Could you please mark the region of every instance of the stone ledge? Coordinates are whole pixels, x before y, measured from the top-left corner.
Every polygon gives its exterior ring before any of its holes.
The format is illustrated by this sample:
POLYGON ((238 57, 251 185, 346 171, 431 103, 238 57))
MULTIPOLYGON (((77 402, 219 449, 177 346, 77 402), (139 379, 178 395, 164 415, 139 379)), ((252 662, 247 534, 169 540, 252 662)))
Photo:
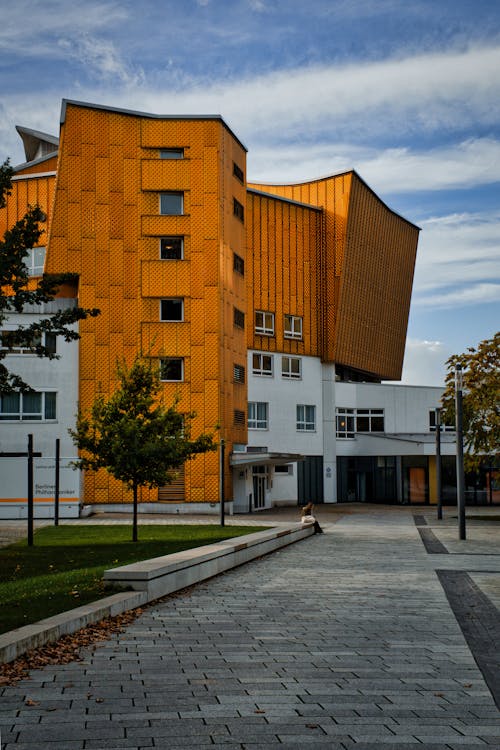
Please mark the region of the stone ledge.
POLYGON ((109 584, 135 590, 117 593, 91 603, 0 635, 0 663, 8 663, 30 650, 56 640, 64 635, 73 633, 87 625, 141 606, 156 599, 194 584, 311 535, 314 528, 301 528, 300 524, 293 524, 288 527, 259 532, 213 544, 104 571, 104 578, 109 584))

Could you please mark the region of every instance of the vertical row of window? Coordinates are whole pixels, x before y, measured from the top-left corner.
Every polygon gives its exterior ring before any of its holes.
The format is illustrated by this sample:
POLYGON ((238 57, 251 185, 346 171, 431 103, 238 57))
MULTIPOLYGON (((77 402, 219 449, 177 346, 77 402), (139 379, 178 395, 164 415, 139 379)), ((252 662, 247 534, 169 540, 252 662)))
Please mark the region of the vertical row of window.
MULTIPOLYGON (((252 374, 264 377, 274 377, 274 355, 263 353, 253 353, 252 358, 252 374)), ((302 361, 300 357, 295 357, 283 355, 281 358, 281 377, 291 379, 301 379, 302 375, 302 361)))
MULTIPOLYGON (((248 402, 248 428, 256 430, 267 430, 269 427, 269 403, 265 402, 248 402)), ((296 430, 299 431, 311 432, 316 430, 316 405, 296 404, 296 430)))
MULTIPOLYGON (((255 311, 255 333, 260 335, 271 336, 275 336, 275 317, 274 313, 267 311, 255 311)), ((297 339, 301 340, 303 335, 303 317, 289 314, 284 314, 284 338, 297 339)))

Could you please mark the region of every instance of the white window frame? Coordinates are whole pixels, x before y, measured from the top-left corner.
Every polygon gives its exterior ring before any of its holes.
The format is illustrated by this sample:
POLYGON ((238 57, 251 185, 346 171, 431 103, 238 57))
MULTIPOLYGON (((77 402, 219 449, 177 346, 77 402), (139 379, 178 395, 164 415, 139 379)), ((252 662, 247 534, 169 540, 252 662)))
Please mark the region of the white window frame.
POLYGON ((316 431, 316 406, 307 404, 296 404, 296 427, 297 431, 311 432, 316 431))
POLYGON ((284 319, 284 338, 291 339, 297 339, 301 340, 303 336, 303 318, 300 316, 285 314, 284 319))
POLYGON ((255 333, 261 335, 275 336, 274 335, 275 328, 274 323, 274 313, 272 312, 257 310, 255 313, 255 333))
MULTIPOLYGON (((429 432, 436 432, 435 414, 435 410, 431 409, 429 412, 429 432)), ((441 422, 440 426, 441 428, 441 432, 455 432, 455 425, 445 424, 444 425, 441 414, 441 422)))
POLYGON ((30 248, 27 255, 24 260, 27 271, 29 277, 40 276, 43 274, 46 254, 46 247, 44 246, 38 247, 30 248))
POLYGON ((184 215, 184 191, 162 191, 159 195, 159 214, 163 216, 179 216, 184 215), (171 196, 174 195, 180 197, 180 211, 175 213, 168 212, 168 213, 162 211, 162 196, 171 196))
POLYGON ((160 360, 159 372, 160 382, 184 382, 185 367, 184 366, 184 357, 161 357, 160 360), (179 379, 175 379, 167 378, 163 377, 163 363, 168 361, 180 362, 181 372, 179 379))
POLYGON ((252 373, 257 376, 262 377, 273 377, 274 365, 274 358, 272 354, 253 352, 252 355, 252 373), (264 359, 269 360, 269 367, 264 367, 264 359))
POLYGON ((31 347, 18 345, 11 347, 4 345, 3 341, 3 337, 5 334, 7 339, 9 333, 13 333, 15 329, 11 330, 5 329, 0 332, 0 350, 7 351, 9 355, 14 354, 30 355, 37 356, 35 348, 43 340, 45 346, 54 356, 57 352, 57 338, 56 334, 49 332, 44 332, 42 336, 37 340, 33 338, 31 347))
POLYGON ((269 404, 266 402, 248 402, 248 416, 247 423, 248 429, 261 430, 267 430, 269 427, 269 404))
POLYGON ((36 391, 34 392, 5 394, 0 397, 0 423, 5 422, 33 421, 34 422, 57 422, 57 391, 36 391), (34 396, 32 395, 40 396, 40 409, 36 411, 24 408, 24 400, 34 396), (18 409, 15 411, 4 411, 4 399, 7 399, 18 396, 18 409), (47 417, 46 415, 49 408, 48 399, 48 395, 53 396, 53 406, 55 413, 55 417, 47 417))
POLYGON ((300 357, 286 356, 282 356, 281 371, 282 378, 289 379, 298 380, 302 380, 302 360, 300 357), (298 373, 292 372, 291 364, 293 360, 298 363, 298 373), (284 366, 288 363, 287 367, 284 366))
POLYGON ((160 300, 160 322, 184 322, 185 307, 184 302, 184 298, 178 298, 172 297, 174 298, 164 298, 160 300), (181 302, 181 314, 180 318, 164 318, 162 315, 163 302, 181 302))

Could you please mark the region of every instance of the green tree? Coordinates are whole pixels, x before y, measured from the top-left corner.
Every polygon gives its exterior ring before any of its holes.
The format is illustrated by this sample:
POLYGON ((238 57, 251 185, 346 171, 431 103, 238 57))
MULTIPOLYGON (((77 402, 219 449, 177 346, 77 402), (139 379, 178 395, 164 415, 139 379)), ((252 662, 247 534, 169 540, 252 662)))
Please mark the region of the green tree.
POLYGON ((444 419, 452 424, 455 418, 455 366, 461 365, 463 373, 462 403, 463 407, 464 463, 466 471, 476 471, 486 459, 495 457, 500 452, 500 331, 491 338, 480 342, 477 348, 468 348, 465 353, 453 355, 447 361, 446 389, 442 401, 444 419))
MULTIPOLYGON (((26 260, 30 250, 37 244, 43 232, 39 224, 47 219, 38 206, 30 207, 26 214, 10 229, 6 231, 0 243, 0 332, 3 323, 11 313, 22 313, 27 306, 39 306, 54 299, 61 285, 67 283, 75 283, 77 276, 69 273, 54 275, 44 274, 36 284, 29 278, 26 260)), ((51 348, 45 345, 45 333, 63 337, 67 341, 78 340, 79 334, 71 327, 75 322, 100 314, 98 309, 84 309, 76 306, 72 308, 57 311, 29 325, 20 325, 15 330, 3 331, 0 352, 0 394, 15 391, 31 391, 31 387, 18 375, 10 372, 4 361, 9 352, 20 347, 32 350, 37 356, 52 359, 59 357, 51 348)), ((13 169, 6 160, 0 167, 0 209, 5 208, 7 196, 11 193, 13 169)))
POLYGON ((178 399, 167 409, 158 396, 161 386, 158 371, 138 355, 129 368, 122 362, 116 367, 120 387, 107 399, 98 396, 91 409, 90 415, 79 414, 75 431, 70 430, 74 443, 83 454, 76 463, 80 468, 94 471, 104 469, 127 486, 133 492, 133 541, 137 541, 137 508, 139 487, 159 487, 169 483, 176 477, 176 470, 194 455, 217 449, 212 435, 203 434, 194 440, 190 439, 190 424, 195 414, 181 414, 177 409, 178 399))

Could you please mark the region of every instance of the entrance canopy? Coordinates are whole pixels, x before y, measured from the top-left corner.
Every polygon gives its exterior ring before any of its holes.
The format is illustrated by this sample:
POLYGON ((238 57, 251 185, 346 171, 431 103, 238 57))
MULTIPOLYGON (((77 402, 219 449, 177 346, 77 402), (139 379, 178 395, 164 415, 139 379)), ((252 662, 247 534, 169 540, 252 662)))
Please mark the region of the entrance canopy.
POLYGON ((234 452, 230 454, 229 462, 232 467, 245 467, 257 465, 282 465, 297 462, 305 461, 305 456, 298 454, 271 452, 247 453, 245 452, 234 452))

